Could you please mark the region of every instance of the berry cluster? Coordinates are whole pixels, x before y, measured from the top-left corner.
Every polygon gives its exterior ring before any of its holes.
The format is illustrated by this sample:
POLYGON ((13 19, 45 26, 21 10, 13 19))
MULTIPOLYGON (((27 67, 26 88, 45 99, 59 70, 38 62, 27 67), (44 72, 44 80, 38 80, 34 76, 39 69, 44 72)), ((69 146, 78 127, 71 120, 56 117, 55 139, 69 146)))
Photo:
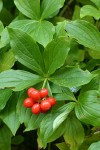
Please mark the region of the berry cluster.
POLYGON ((27 108, 31 108, 33 114, 45 113, 46 111, 50 110, 50 108, 56 104, 56 101, 54 97, 48 97, 48 90, 45 88, 44 88, 39 91, 32 87, 27 90, 28 98, 25 99, 23 105, 27 108))

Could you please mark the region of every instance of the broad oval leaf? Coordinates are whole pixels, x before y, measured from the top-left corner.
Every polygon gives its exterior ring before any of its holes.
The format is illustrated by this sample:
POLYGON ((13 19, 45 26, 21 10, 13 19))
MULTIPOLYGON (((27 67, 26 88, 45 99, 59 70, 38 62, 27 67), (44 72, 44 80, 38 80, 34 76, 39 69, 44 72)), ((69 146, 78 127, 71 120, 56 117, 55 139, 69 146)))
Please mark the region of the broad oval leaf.
POLYGON ((19 11, 26 16, 32 19, 39 19, 40 17, 40 0, 14 0, 14 2, 19 11))
POLYGON ((100 16, 100 10, 99 10, 96 8, 90 5, 86 5, 82 7, 80 11, 80 17, 83 18, 85 16, 92 16, 97 20, 99 20, 100 16))
POLYGON ((55 73, 55 74, 50 77, 49 80, 55 84, 57 84, 57 85, 71 88, 72 87, 77 87, 85 84, 90 82, 93 77, 93 76, 90 72, 86 70, 86 71, 81 70, 79 67, 65 67, 61 69, 56 72, 55 73))
POLYGON ((66 29, 68 33, 76 39, 77 39, 79 43, 87 47, 96 51, 100 51, 100 34, 96 27, 94 26, 90 23, 86 21, 80 20, 81 21, 77 20, 79 21, 75 20, 77 21, 73 21, 69 22, 69 20, 66 25, 66 29))
POLYGON ((16 70, 7 70, 9 71, 5 71, 1 73, 0 74, 0 87, 1 89, 6 88, 10 88, 15 91, 19 91, 24 89, 30 86, 34 86, 33 85, 38 83, 44 80, 39 76, 31 73, 30 73, 26 71, 16 70))
POLYGON ((73 116, 69 115, 69 116, 66 121, 66 129, 64 135, 63 134, 66 144, 68 143, 70 145, 70 149, 73 150, 78 150, 79 147, 82 143, 84 139, 84 130, 82 126, 82 125, 78 119, 73 116))
POLYGON ((92 143, 88 149, 89 150, 100 150, 100 141, 94 143, 92 143))
POLYGON ((55 29, 53 25, 53 24, 48 21, 44 21, 28 20, 17 20, 19 21, 15 21, 10 24, 9 27, 22 30, 23 31, 27 33, 36 41, 41 44, 45 47, 53 38, 54 32, 55 34, 55 29))
POLYGON ((10 150, 11 150, 11 140, 12 134, 8 127, 5 125, 2 127, 0 127, 0 150, 7 150, 5 149, 10 150))
POLYGON ((63 65, 65 61, 68 54, 70 48, 69 47, 69 42, 64 38, 60 38, 55 40, 54 40, 50 43, 48 44, 44 52, 44 58, 45 66, 47 74, 47 75, 51 75, 52 74, 59 68, 63 65))
POLYGON ((53 17, 55 12, 58 11, 59 11, 59 10, 64 4, 65 0, 43 0, 41 8, 42 14, 41 15, 41 19, 46 19, 52 16, 53 17))
POLYGON ((94 126, 100 126, 100 94, 99 92, 95 90, 90 90, 92 91, 88 91, 83 93, 79 96, 79 100, 76 105, 75 110, 76 115, 78 119, 87 124, 90 124, 94 126))
POLYGON ((67 104, 66 109, 66 110, 59 114, 55 119, 53 123, 53 130, 55 131, 60 125, 67 117, 71 111, 72 111, 75 106, 75 103, 71 102, 67 104))
POLYGON ((0 110, 2 110, 5 106, 7 102, 12 94, 12 90, 8 89, 1 89, 0 92, 0 110))
POLYGON ((8 126, 14 136, 16 133, 16 132, 18 129, 20 125, 20 123, 18 119, 18 114, 17 116, 16 109, 17 99, 18 97, 16 93, 14 93, 8 102, 5 108, 5 109, 2 110, 0 114, 0 117, 4 123, 8 126))
POLYGON ((12 50, 8 50, 10 51, 5 52, 0 55, 0 72, 7 70, 12 68, 16 60, 12 50))
POLYGON ((11 46, 14 52, 15 56, 16 59, 21 63, 27 67, 40 74, 43 74, 43 62, 42 55, 40 51, 38 46, 29 35, 24 32, 20 30, 8 28, 10 29, 8 29, 10 37, 11 41, 10 39, 11 46))
POLYGON ((58 116, 64 112, 66 112, 67 115, 68 111, 68 110, 65 109, 69 106, 70 106, 69 112, 70 114, 70 112, 74 106, 75 103, 71 102, 72 103, 66 104, 64 105, 59 108, 51 113, 47 114, 43 119, 40 125, 40 135, 42 142, 44 146, 45 147, 47 143, 55 140, 61 136, 64 132, 65 130, 64 125, 65 127, 66 122, 64 122, 65 118, 60 122, 59 123, 54 131, 53 127, 54 121, 58 116), (62 128, 62 132, 61 130, 62 128))

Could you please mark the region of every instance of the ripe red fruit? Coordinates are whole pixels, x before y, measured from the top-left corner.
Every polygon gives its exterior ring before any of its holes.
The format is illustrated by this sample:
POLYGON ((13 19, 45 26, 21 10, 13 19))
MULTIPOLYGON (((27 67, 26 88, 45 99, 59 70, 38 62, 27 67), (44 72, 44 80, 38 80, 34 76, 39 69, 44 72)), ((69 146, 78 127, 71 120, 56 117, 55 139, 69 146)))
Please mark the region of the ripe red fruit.
POLYGON ((32 98, 26 98, 23 103, 23 105, 27 108, 29 108, 33 106, 34 102, 32 98))
POLYGON ((41 111, 40 104, 39 103, 35 103, 32 107, 32 113, 35 114, 39 114, 41 111))
POLYGON ((52 97, 48 97, 47 100, 48 101, 50 102, 51 106, 54 106, 56 103, 56 99, 52 97))
POLYGON ((45 100, 43 100, 40 105, 42 112, 44 112, 50 109, 51 107, 51 105, 49 101, 45 100))
POLYGON ((48 89, 44 88, 40 90, 40 94, 41 98, 43 98, 47 96, 48 96, 48 89))
POLYGON ((32 87, 28 89, 27 92, 28 96, 31 97, 32 92, 37 89, 34 88, 32 87))
POLYGON ((38 90, 34 90, 33 92, 32 90, 31 97, 31 99, 32 97, 34 101, 36 101, 40 100, 40 94, 38 90))

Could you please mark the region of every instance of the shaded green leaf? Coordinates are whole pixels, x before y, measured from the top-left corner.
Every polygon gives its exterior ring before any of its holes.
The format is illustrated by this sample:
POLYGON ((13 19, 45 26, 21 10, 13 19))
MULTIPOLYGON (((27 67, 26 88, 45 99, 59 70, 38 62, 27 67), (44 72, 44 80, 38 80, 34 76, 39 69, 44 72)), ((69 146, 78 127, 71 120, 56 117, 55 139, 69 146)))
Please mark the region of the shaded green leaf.
POLYGON ((14 93, 8 102, 5 108, 5 110, 4 108, 0 114, 0 117, 7 126, 8 126, 14 136, 16 133, 16 132, 18 129, 20 125, 20 123, 18 119, 18 114, 17 116, 16 110, 17 98, 18 98, 16 94, 14 93))
POLYGON ((10 150, 11 150, 11 139, 12 135, 11 132, 5 124, 3 127, 0 127, 0 150, 7 150, 5 149, 10 150))
POLYGON ((0 12, 1 12, 3 5, 3 4, 2 0, 0 0, 0 12))
POLYGON ((64 142, 60 143, 56 144, 56 145, 59 149, 60 150, 69 150, 69 147, 65 144, 67 143, 64 142))
POLYGON ((99 92, 95 90, 90 90, 92 91, 88 91, 83 93, 79 96, 79 100, 76 105, 75 110, 76 115, 78 119, 87 124, 90 124, 94 126, 100 126, 100 94, 99 92))
POLYGON ((17 135, 13 137, 11 141, 11 144, 18 145, 24 142, 24 137, 20 135, 17 135))
POLYGON ((8 87, 15 91, 19 91, 24 89, 28 87, 38 83, 42 81, 43 79, 39 76, 25 71, 17 70, 7 70, 9 71, 5 71, 1 73, 0 74, 0 88, 4 88, 8 87))
POLYGON ((100 141, 96 142, 90 145, 91 146, 87 149, 89 150, 100 150, 100 141))
POLYGON ((52 16, 53 17, 56 11, 60 11, 59 10, 64 4, 65 0, 50 0, 46 1, 48 0, 43 0, 41 8, 42 15, 41 13, 41 19, 46 19, 52 16))
POLYGON ((85 16, 93 16, 97 21, 100 17, 100 11, 96 8, 90 5, 86 5, 82 7, 80 11, 80 17, 83 18, 85 16))
POLYGON ((48 44, 44 52, 44 58, 45 66, 47 74, 47 75, 51 75, 52 74, 59 68, 63 65, 65 61, 68 54, 70 47, 69 49, 69 44, 66 40, 65 38, 61 38, 57 39, 52 41, 52 42, 48 44))
POLYGON ((96 27, 94 26, 90 23, 86 21, 80 20, 81 21, 77 21, 67 22, 66 27, 67 32, 76 39, 77 39, 79 43, 87 47, 96 51, 100 51, 100 34, 96 27))
POLYGON ((59 70, 53 75, 52 75, 50 79, 49 77, 49 80, 56 84, 60 86, 69 87, 69 88, 72 87, 77 87, 85 84, 89 82, 90 82, 93 77, 93 76, 90 72, 86 70, 86 71, 81 70, 79 67, 65 67, 59 70))
POLYGON ((64 136, 64 138, 65 142, 69 144, 70 146, 70 150, 78 150, 79 147, 82 143, 84 139, 84 130, 79 120, 73 116, 69 115, 69 116, 66 121, 66 130, 63 136, 64 136))
POLYGON ((39 19, 40 17, 40 0, 33 0, 35 1, 31 0, 26 1, 28 0, 14 0, 14 2, 19 11, 26 16, 32 19, 39 19))
POLYGON ((1 35, 1 34, 4 28, 3 24, 0 20, 0 37, 1 35))
POLYGON ((10 97, 12 93, 13 92, 9 89, 6 89, 2 90, 1 88, 0 93, 0 110, 2 110, 5 106, 10 97))
POLYGON ((75 5, 74 12, 72 18, 72 20, 80 19, 80 6, 79 5, 75 5))
POLYGON ((29 35, 24 32, 20 31, 22 30, 13 29, 9 28, 11 29, 8 29, 11 40, 10 43, 11 41, 11 46, 14 52, 16 59, 21 63, 27 67, 35 71, 40 74, 43 74, 42 67, 43 69, 43 61, 41 53, 38 46, 29 35))
POLYGON ((12 50, 10 50, 6 52, 2 54, 1 53, 0 60, 0 72, 10 69, 11 69, 14 64, 16 60, 12 50))

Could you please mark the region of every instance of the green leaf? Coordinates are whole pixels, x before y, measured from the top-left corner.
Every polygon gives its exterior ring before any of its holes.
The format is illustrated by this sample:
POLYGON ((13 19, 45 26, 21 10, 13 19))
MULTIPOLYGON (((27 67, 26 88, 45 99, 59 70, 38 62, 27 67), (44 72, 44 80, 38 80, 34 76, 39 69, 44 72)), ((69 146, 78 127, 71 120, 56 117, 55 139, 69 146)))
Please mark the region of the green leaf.
POLYGON ((42 15, 41 13, 41 19, 46 19, 52 16, 53 17, 55 12, 59 11, 59 10, 64 4, 65 0, 50 0, 46 1, 48 0, 43 0, 41 8, 42 15))
POLYGON ((59 70, 53 75, 51 77, 49 80, 56 84, 60 86, 69 87, 69 88, 72 87, 77 87, 85 84, 89 82, 90 82, 93 77, 92 73, 91 75, 90 72, 86 70, 86 71, 81 70, 79 67, 65 67, 59 70))
POLYGON ((10 150, 11 150, 11 139, 12 135, 11 132, 5 124, 3 127, 0 127, 0 150, 7 150, 5 149, 10 150))
POLYGON ((8 28, 10 29, 8 29, 11 40, 10 43, 11 41, 11 46, 14 52, 15 56, 16 59, 21 63, 27 67, 40 74, 43 74, 42 67, 43 69, 43 61, 41 53, 38 46, 29 35, 24 32, 20 30, 14 29, 8 28))
POLYGON ((29 1, 25 0, 14 0, 14 2, 19 11, 26 16, 32 19, 34 19, 38 20, 40 17, 40 0, 27 0, 29 1))
POLYGON ((23 102, 24 100, 27 96, 25 93, 27 92, 24 93, 19 97, 18 102, 16 108, 16 109, 18 116, 19 120, 21 124, 24 123, 26 128, 24 131, 28 131, 33 130, 39 128, 41 122, 44 117, 44 114, 36 115, 32 114, 31 109, 28 109, 23 106, 23 102))
POLYGON ((72 18, 72 20, 75 20, 80 19, 80 6, 79 5, 75 5, 74 12, 72 18))
POLYGON ((11 144, 16 145, 18 145, 24 142, 24 137, 20 135, 17 135, 13 137, 11 141, 11 144))
MULTIPOLYGON (((99 128, 97 127, 93 127, 95 128, 95 132, 93 134, 93 129, 92 127, 92 132, 91 136, 86 136, 84 140, 84 141, 79 148, 79 150, 85 149, 83 150, 88 150, 89 147, 92 143, 97 142, 100 140, 100 135, 99 128)), ((84 130, 87 132, 89 131, 84 130)))
POLYGON ((9 45, 10 40, 7 28, 5 27, 1 34, 1 39, 0 43, 1 41, 0 45, 1 43, 2 45, 1 44, 0 47, 3 47, 7 45, 8 43, 9 45))
POLYGON ((100 10, 100 1, 98 0, 89 0, 92 1, 100 10))
POLYGON ((14 136, 16 133, 16 132, 18 129, 20 125, 20 123, 18 119, 18 114, 17 116, 16 110, 17 98, 18 98, 16 94, 14 93, 8 102, 5 108, 5 110, 4 108, 0 114, 0 117, 4 123, 8 126, 14 136))
POLYGON ((0 20, 0 37, 1 35, 1 34, 4 28, 3 24, 0 20))
POLYGON ((3 8, 3 4, 2 0, 0 0, 0 13, 2 9, 3 8))
POLYGON ((59 114, 55 119, 53 123, 53 130, 55 131, 67 117, 71 111, 72 111, 75 106, 75 103, 71 102, 67 104, 66 109, 66 110, 59 114))
POLYGON ((16 60, 12 50, 10 50, 6 52, 2 54, 1 53, 0 60, 0 72, 11 69, 14 64, 16 60))
POLYGON ((34 86, 33 85, 38 83, 42 81, 43 79, 39 76, 25 71, 17 70, 7 70, 9 71, 5 71, 1 73, 0 74, 0 88, 6 88, 6 87, 10 88, 15 91, 19 91, 24 89, 30 86, 34 86))
POLYGON ((67 22, 66 27, 67 32, 76 39, 77 39, 79 43, 87 47, 96 51, 100 51, 100 34, 96 27, 94 26, 90 23, 86 21, 81 20, 79 21, 75 21, 67 22))
POLYGON ((89 150, 100 150, 100 141, 96 142, 90 145, 91 146, 87 149, 89 150))
POLYGON ((6 89, 2 90, 1 88, 0 93, 0 110, 2 110, 5 106, 10 97, 12 93, 13 92, 9 89, 6 89))
POLYGON ((75 117, 70 115, 67 119, 66 122, 66 130, 64 134, 64 138, 66 143, 68 143, 70 146, 70 150, 78 150, 79 147, 82 143, 84 139, 84 130, 79 120, 75 118, 75 117))
POLYGON ((66 40, 65 38, 60 38, 55 40, 54 40, 50 43, 48 44, 44 52, 44 59, 46 71, 48 75, 50 75, 54 73, 57 69, 61 67, 64 63, 68 54, 70 47, 69 49, 69 44, 66 40))
POLYGON ((91 16, 95 18, 97 20, 99 20, 100 16, 100 11, 96 8, 90 5, 86 5, 82 7, 80 11, 80 17, 83 18, 85 16, 91 16))
POLYGON ((62 36, 66 36, 66 31, 65 30, 66 24, 66 20, 65 20, 61 22, 57 22, 56 29, 55 28, 55 33, 57 38, 62 36))
POLYGON ((0 13, 0 19, 6 27, 7 24, 8 26, 9 24, 13 19, 13 17, 10 11, 4 7, 3 7, 0 13))
POLYGON ((70 101, 68 100, 72 101, 76 101, 76 100, 74 95, 69 88, 62 88, 62 93, 58 93, 53 96, 58 100, 56 101, 61 100, 67 100, 70 101))
POLYGON ((94 126, 100 126, 100 94, 99 92, 95 90, 90 90, 92 91, 88 91, 83 93, 79 96, 79 99, 76 105, 75 110, 76 115, 78 119, 87 124, 90 124, 94 126))
POLYGON ((64 121, 65 117, 61 122, 60 121, 56 128, 56 130, 53 129, 54 120, 61 114, 64 112, 66 112, 67 115, 68 111, 67 109, 66 111, 66 107, 68 110, 68 106, 70 106, 70 109, 69 114, 71 110, 71 107, 75 106, 74 105, 73 101, 72 103, 66 104, 62 106, 56 110, 51 113, 47 114, 43 119, 40 125, 40 135, 42 142, 43 146, 45 147, 47 143, 55 140, 61 136, 64 132, 65 130, 64 125, 65 127, 65 123, 64 121))
POLYGON ((56 145, 59 149, 60 150, 69 150, 69 147, 65 144, 67 143, 64 142, 60 143, 56 144, 56 145))
POLYGON ((28 20, 17 20, 19 21, 15 21, 11 23, 9 27, 22 30, 22 31, 26 32, 36 41, 41 44, 45 47, 53 38, 53 34, 55 33, 55 29, 53 25, 53 24, 48 21, 44 21, 28 20))

